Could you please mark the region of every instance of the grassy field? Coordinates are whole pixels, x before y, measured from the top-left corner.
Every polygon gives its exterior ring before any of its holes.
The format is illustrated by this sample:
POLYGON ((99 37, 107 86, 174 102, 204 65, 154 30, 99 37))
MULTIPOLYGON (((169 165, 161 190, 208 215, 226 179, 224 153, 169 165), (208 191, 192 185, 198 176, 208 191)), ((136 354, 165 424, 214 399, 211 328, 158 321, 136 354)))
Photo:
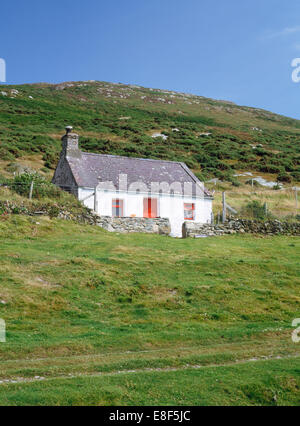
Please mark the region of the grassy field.
POLYGON ((101 229, 47 218, 31 218, 17 216, 0 217, 0 315, 7 323, 7 343, 0 343, 0 404, 10 405, 41 404, 73 405, 142 404, 179 404, 298 405, 300 401, 300 346, 291 341, 292 319, 300 317, 299 238, 278 236, 265 238, 243 235, 195 240, 181 240, 153 235, 125 235, 109 234, 101 229))

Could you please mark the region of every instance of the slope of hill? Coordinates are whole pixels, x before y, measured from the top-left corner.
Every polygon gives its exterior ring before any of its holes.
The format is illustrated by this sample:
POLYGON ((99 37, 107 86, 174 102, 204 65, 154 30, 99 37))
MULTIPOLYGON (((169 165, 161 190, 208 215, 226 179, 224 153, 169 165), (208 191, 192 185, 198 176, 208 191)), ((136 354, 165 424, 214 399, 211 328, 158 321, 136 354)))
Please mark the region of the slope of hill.
POLYGON ((203 180, 214 177, 233 182, 237 181, 234 172, 246 171, 272 174, 274 178, 284 182, 300 181, 299 165, 300 161, 300 122, 256 108, 242 107, 226 101, 218 101, 194 95, 155 89, 148 89, 137 86, 90 81, 55 84, 38 84, 15 86, 0 86, 0 173, 6 177, 12 170, 11 163, 22 156, 45 173, 50 173, 55 166, 60 148, 60 139, 65 125, 71 124, 81 136, 81 148, 86 151, 183 161, 203 180))
MULTIPOLYGON (((45 217, 27 217, 0 213, 0 317, 6 320, 7 342, 1 346, 0 403, 6 405, 51 404, 55 405, 160 404, 186 405, 190 404, 297 405, 299 401, 299 347, 291 341, 291 321, 299 316, 298 238, 280 236, 263 238, 244 235, 206 239, 177 240, 155 235, 126 235, 110 234, 98 228, 45 217)), ((61 148, 60 139, 65 125, 72 124, 81 137, 81 147, 86 151, 185 161, 199 177, 221 179, 213 189, 227 189, 230 203, 240 208, 246 200, 265 199, 272 208, 296 213, 288 191, 258 190, 245 184, 249 172, 293 185, 299 178, 299 122, 264 111, 185 94, 97 82, 80 82, 55 85, 44 84, 0 87, 0 179, 5 181, 25 166, 41 173, 40 195, 34 192, 34 201, 27 200, 31 179, 19 190, 18 176, 11 187, 0 186, 0 201, 9 199, 17 205, 50 203, 54 210, 60 205, 77 211, 83 209, 74 197, 52 187, 45 178, 51 178, 61 148)), ((214 206, 219 210, 220 196, 217 192, 214 206)))
POLYGON ((299 238, 279 236, 264 238, 242 235, 205 239, 177 240, 156 235, 124 235, 110 234, 97 227, 80 225, 56 219, 15 216, 0 217, 0 317, 6 320, 7 342, 0 344, 0 404, 11 405, 81 405, 138 404, 179 405, 199 404, 208 405, 299 405, 300 390, 299 361, 299 345, 292 341, 292 319, 300 317, 299 280, 299 238))

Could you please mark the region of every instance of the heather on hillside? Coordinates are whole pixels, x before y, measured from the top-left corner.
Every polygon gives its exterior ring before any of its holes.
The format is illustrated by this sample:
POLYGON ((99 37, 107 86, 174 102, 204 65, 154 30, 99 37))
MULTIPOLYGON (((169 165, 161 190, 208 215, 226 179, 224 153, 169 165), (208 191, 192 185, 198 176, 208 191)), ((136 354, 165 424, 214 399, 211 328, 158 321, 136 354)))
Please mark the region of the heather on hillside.
POLYGON ((184 161, 202 180, 213 177, 233 182, 235 170, 247 170, 273 174, 275 180, 288 183, 300 180, 300 125, 299 121, 291 119, 254 108, 242 107, 230 103, 179 93, 98 82, 83 82, 55 85, 39 85, 1 86, 0 102, 0 156, 3 161, 12 162, 21 156, 41 154, 45 169, 50 171, 55 167, 60 149, 60 137, 66 124, 72 124, 81 137, 81 147, 84 151, 148 158, 184 161), (152 137, 156 133, 163 136, 152 137))

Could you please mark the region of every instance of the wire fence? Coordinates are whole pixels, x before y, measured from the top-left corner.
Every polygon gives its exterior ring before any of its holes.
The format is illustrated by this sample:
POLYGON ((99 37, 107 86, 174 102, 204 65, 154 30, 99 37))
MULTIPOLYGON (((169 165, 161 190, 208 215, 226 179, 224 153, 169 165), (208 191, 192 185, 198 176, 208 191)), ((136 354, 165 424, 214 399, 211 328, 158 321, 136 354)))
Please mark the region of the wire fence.
MULTIPOLYGON (((30 186, 30 183, 16 182, 1 182, 0 185, 0 187, 14 187, 18 185, 26 187, 30 186)), ((57 186, 53 184, 56 188, 62 188, 60 189, 71 188, 77 188, 77 186, 75 185, 61 185, 57 186)), ((34 186, 42 187, 45 186, 49 186, 49 182, 41 183, 34 182, 34 186)))
POLYGON ((250 189, 244 187, 233 190, 216 190, 212 191, 214 199, 213 205, 214 219, 216 222, 220 221, 224 214, 224 202, 226 209, 225 215, 244 216, 255 218, 266 218, 271 216, 281 218, 299 216, 299 196, 298 191, 300 191, 300 187, 287 187, 275 190, 273 189, 258 188, 250 189))
MULTIPOLYGON (((275 217, 299 216, 299 198, 298 191, 300 191, 299 187, 290 186, 277 189, 253 187, 248 188, 240 187, 233 190, 228 190, 212 189, 211 192, 214 198, 213 205, 213 219, 216 223, 221 222, 227 217, 231 215, 244 216, 242 215, 255 217, 259 214, 263 216, 273 215, 275 217), (259 203, 260 207, 263 211, 259 209, 257 203, 259 203)), ((34 180, 30 182, 0 181, 0 188, 8 188, 22 194, 30 199, 35 198, 38 189, 48 188, 52 188, 54 196, 56 191, 63 190, 70 193, 76 193, 79 188, 75 185, 56 185, 49 182, 35 182, 34 180), (20 192, 18 188, 24 188, 20 192)))

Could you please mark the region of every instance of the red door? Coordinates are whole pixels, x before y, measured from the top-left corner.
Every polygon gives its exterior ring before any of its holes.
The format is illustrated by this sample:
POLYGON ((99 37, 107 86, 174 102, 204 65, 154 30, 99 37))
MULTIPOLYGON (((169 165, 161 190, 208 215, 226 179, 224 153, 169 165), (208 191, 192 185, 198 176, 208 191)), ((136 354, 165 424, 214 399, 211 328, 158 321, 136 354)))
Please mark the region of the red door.
POLYGON ((144 201, 144 217, 147 218, 154 218, 158 217, 158 200, 154 198, 145 198, 144 201))

